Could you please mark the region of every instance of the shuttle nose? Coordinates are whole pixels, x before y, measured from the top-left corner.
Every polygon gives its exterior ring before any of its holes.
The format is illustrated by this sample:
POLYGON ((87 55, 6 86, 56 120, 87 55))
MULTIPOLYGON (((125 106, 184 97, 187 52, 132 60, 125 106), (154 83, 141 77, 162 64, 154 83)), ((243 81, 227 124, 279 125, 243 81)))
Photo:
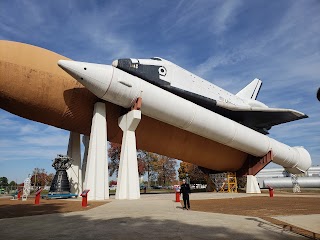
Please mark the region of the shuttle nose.
POLYGON ((114 67, 117 67, 118 65, 118 60, 114 60, 112 63, 113 68, 114 67))
POLYGON ((90 91, 98 97, 100 98, 104 95, 108 88, 112 80, 113 72, 113 67, 108 65, 90 63, 65 60, 59 60, 58 63, 59 66, 68 73, 79 82, 83 85, 90 91))

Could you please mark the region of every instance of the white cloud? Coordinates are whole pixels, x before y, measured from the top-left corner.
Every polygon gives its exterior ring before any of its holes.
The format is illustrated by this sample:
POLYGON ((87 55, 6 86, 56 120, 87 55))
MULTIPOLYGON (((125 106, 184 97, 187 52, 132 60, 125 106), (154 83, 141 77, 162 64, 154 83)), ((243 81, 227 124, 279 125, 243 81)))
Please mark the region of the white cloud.
POLYGON ((185 1, 180 3, 175 7, 167 7, 164 12, 161 13, 163 17, 159 19, 161 29, 158 31, 162 38, 168 40, 179 39, 182 45, 185 38, 198 39, 206 38, 208 34, 221 35, 231 27, 235 23, 238 9, 242 6, 242 1, 218 1, 214 2, 210 1, 185 1))
POLYGON ((22 158, 25 159, 48 158, 48 157, 52 158, 59 153, 66 153, 68 141, 68 132, 66 131, 42 124, 23 119, 1 110, 0 111, 0 122, 1 120, 0 131, 1 135, 0 142, 0 162, 22 158))
POLYGON ((223 1, 220 7, 212 14, 213 18, 211 30, 217 35, 221 34, 228 29, 229 26, 236 21, 236 17, 237 17, 236 13, 238 9, 242 4, 242 1, 238 0, 239 1, 223 1))
MULTIPOLYGON (((170 1, 159 1, 150 3, 146 1, 136 1, 132 3, 115 1, 104 4, 96 2, 85 3, 68 1, 41 4, 28 1, 20 2, 8 1, 0 11, 0 22, 1 38, 27 42, 44 47, 71 57, 107 63, 116 58, 146 56, 150 53, 169 59, 225 89, 235 93, 256 77, 261 77, 264 83, 258 99, 273 107, 293 108, 309 114, 311 118, 275 127, 271 132, 272 137, 290 144, 305 145, 314 158, 319 157, 320 150, 317 146, 320 134, 317 123, 319 116, 319 103, 315 98, 315 91, 319 87, 320 63, 320 37, 319 33, 320 17, 320 6, 311 1, 285 2, 283 10, 277 7, 267 9, 266 18, 260 18, 257 12, 266 10, 259 4, 244 4, 240 1, 181 1, 177 3, 170 1), (252 13, 256 13, 254 17, 250 17, 252 13)), ((0 161, 12 159, 30 160, 43 157, 51 159, 58 153, 65 152, 68 136, 66 131, 21 119, 3 111, 0 111, 0 161)))
POLYGON ((39 125, 38 125, 34 123, 30 124, 22 125, 20 127, 20 134, 22 135, 35 134, 39 132, 40 130, 40 129, 39 125))
POLYGON ((30 135, 22 137, 19 139, 23 145, 24 144, 31 146, 36 146, 55 147, 66 147, 68 143, 68 138, 67 134, 63 134, 65 135, 55 135, 51 136, 45 135, 41 137, 37 135, 38 136, 30 136, 30 135))

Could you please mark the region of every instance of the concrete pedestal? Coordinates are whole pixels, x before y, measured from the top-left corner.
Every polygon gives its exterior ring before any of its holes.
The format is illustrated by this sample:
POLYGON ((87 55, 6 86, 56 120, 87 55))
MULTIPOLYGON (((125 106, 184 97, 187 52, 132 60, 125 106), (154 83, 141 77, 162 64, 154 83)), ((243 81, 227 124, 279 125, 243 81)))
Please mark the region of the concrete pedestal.
POLYGON ((252 175, 247 175, 246 194, 247 193, 261 193, 256 177, 252 175))
POLYGON ((82 180, 81 165, 81 161, 80 140, 80 133, 70 132, 68 149, 67 154, 67 155, 73 159, 71 167, 67 170, 68 175, 70 184, 70 188, 71 192, 72 193, 80 195, 82 192, 82 180))
POLYGON ((90 193, 88 195, 88 200, 100 200, 109 199, 108 174, 108 167, 106 155, 107 153, 107 129, 106 112, 105 103, 97 102, 94 107, 94 113, 92 123, 90 138, 88 153, 85 176, 84 189, 90 189, 90 193))
POLYGON ((133 110, 119 118, 118 123, 123 132, 120 160, 118 175, 116 195, 115 198, 118 199, 140 199, 140 190, 137 159, 135 131, 141 119, 141 111, 137 110, 133 110))

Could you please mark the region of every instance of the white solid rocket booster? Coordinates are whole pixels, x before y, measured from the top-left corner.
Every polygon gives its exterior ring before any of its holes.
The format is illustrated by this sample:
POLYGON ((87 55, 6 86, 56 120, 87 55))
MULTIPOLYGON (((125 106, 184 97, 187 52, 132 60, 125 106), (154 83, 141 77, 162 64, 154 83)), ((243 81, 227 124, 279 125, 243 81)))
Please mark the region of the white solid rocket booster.
POLYGON ((58 65, 66 71, 89 90, 98 97, 102 99, 123 107, 128 108, 132 106, 139 96, 143 99, 141 110, 142 114, 201 136, 247 153, 259 157, 266 155, 271 149, 273 153, 273 162, 282 166, 292 173, 298 173, 305 172, 311 165, 311 158, 307 150, 302 147, 290 147, 269 137, 213 112, 138 78, 112 66, 99 64, 63 60, 59 60, 58 65))

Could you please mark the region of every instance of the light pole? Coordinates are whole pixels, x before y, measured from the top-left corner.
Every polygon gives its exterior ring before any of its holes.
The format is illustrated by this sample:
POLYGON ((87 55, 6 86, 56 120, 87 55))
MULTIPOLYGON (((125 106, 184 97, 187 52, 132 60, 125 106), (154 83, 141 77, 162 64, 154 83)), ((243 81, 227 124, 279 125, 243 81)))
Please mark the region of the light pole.
POLYGON ((35 189, 36 189, 37 183, 37 168, 35 171, 35 175, 34 182, 35 180, 34 185, 35 189))
POLYGON ((190 184, 189 180, 188 173, 186 173, 186 181, 189 185, 190 184))

